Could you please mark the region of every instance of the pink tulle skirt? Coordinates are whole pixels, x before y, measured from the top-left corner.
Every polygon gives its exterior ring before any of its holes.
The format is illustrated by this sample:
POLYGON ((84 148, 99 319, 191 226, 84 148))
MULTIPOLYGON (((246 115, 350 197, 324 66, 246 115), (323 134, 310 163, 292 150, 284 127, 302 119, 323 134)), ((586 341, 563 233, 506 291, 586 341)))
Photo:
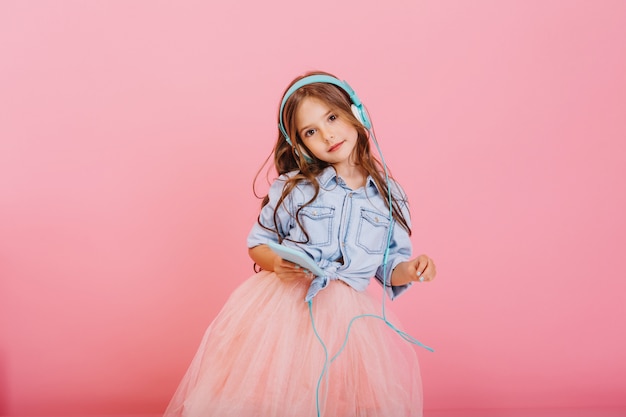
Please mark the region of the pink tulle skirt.
MULTIPOLYGON (((369 317, 356 319, 350 328, 348 340, 344 343, 351 319, 362 314, 381 314, 380 299, 367 292, 358 292, 342 282, 334 281, 313 299, 311 320, 309 306, 304 300, 308 283, 300 281, 283 282, 274 273, 262 271, 244 282, 231 296, 208 329, 191 364, 165 412, 165 417, 317 417, 393 417, 422 416, 422 390, 418 364, 414 347, 404 340, 381 320, 369 317), (313 323, 322 342, 316 336, 313 323)), ((398 320, 387 311, 387 318, 398 327, 398 320)))

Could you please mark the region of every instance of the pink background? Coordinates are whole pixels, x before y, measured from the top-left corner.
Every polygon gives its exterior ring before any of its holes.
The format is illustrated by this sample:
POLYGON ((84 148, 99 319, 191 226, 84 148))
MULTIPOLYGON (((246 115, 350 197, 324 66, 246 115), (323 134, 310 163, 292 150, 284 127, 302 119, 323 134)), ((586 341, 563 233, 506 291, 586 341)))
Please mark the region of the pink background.
POLYGON ((435 353, 419 350, 425 389, 425 408, 626 407, 626 282, 623 261, 626 244, 626 3, 622 1, 440 1, 378 0, 304 3, 288 0, 263 2, 77 1, 2 1, 0 12, 0 415, 159 414, 170 399, 206 328, 234 288, 253 272, 244 241, 260 204, 251 191, 253 178, 276 138, 275 114, 282 90, 293 77, 311 69, 326 69, 349 81, 370 109, 386 160, 411 197, 416 250, 436 258, 439 274, 435 283, 417 286, 391 305, 410 333, 436 349, 435 353))

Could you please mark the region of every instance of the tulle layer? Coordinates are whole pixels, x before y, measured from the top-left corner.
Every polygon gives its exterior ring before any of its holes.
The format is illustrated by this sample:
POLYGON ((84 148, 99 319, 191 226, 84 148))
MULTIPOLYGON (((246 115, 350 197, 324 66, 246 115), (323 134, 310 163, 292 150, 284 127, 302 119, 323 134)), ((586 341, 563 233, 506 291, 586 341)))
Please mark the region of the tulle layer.
MULTIPOLYGON (((307 286, 304 282, 283 282, 270 272, 259 272, 243 283, 232 295, 208 329, 190 366, 165 413, 165 417, 310 417, 422 417, 422 389, 417 359, 413 347, 378 319, 370 317, 356 319, 350 328, 348 340, 344 343, 351 319, 362 314, 380 314, 380 301, 367 292, 358 292, 338 281, 334 281, 313 299, 311 318, 308 304, 304 302, 307 286), (313 328, 313 323, 324 344, 319 341, 313 328)), ((387 312, 388 319, 397 325, 397 319, 387 312)))

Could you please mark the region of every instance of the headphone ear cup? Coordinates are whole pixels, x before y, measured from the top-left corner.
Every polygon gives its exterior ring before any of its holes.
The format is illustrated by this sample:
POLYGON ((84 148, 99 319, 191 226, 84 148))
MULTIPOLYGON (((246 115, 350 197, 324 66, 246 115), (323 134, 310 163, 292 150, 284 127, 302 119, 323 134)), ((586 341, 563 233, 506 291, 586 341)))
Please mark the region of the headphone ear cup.
POLYGON ((366 110, 360 105, 358 106, 352 103, 351 108, 352 112, 356 119, 367 129, 371 128, 371 123, 367 114, 366 110))
POLYGON ((303 155, 302 156, 308 164, 313 163, 314 161, 307 153, 307 152, 302 149, 298 149, 300 148, 295 146, 294 151, 297 156, 303 155))

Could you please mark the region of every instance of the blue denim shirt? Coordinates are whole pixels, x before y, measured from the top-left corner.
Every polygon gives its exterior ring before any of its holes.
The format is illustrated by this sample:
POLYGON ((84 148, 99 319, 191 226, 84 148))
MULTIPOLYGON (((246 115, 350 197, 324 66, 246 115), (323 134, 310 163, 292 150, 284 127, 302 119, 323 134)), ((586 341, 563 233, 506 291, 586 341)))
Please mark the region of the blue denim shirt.
MULTIPOLYGON (((385 205, 386 193, 381 194, 372 178, 368 177, 365 186, 355 190, 350 189, 332 167, 328 167, 317 178, 321 188, 317 198, 300 212, 300 221, 310 237, 308 243, 296 243, 306 241, 305 234, 293 217, 298 209, 314 196, 314 187, 308 182, 301 182, 282 203, 277 211, 278 231, 284 240, 282 244, 305 252, 314 259, 325 273, 325 277, 315 277, 307 296, 307 301, 328 285, 329 280, 339 279, 359 291, 365 290, 373 276, 382 284, 386 282, 385 289, 391 300, 405 291, 410 285, 390 286, 391 274, 396 265, 411 258, 412 247, 407 231, 389 217, 389 211, 385 205), (386 247, 389 226, 392 230, 385 277, 383 277, 383 259, 386 247)), ((259 219, 270 230, 266 230, 256 222, 246 240, 249 248, 272 241, 278 242, 274 227, 274 210, 281 195, 287 176, 293 176, 294 172, 279 177, 269 188, 269 203, 262 208, 259 219)), ((392 192, 398 201, 405 218, 410 221, 406 197, 397 183, 392 182, 392 192)))

